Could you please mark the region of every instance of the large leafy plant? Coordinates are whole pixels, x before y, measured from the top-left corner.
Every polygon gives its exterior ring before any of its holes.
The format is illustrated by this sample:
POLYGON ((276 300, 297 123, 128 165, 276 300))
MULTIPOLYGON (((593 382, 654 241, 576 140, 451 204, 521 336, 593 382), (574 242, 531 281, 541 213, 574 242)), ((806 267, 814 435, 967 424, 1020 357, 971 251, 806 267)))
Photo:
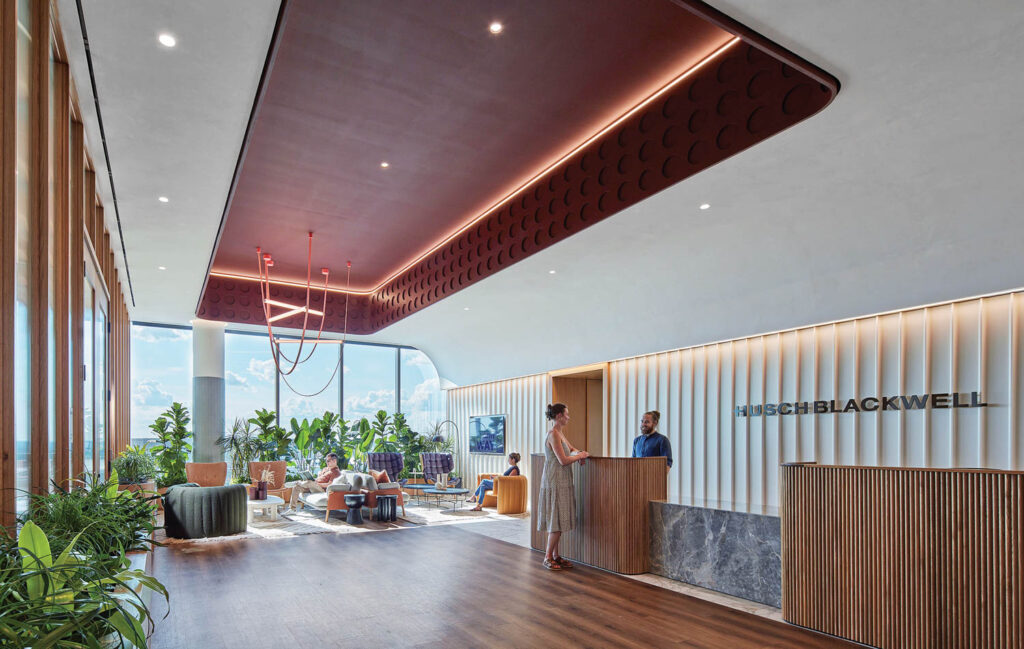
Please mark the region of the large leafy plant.
POLYGON ((124 559, 113 567, 78 552, 79 543, 87 528, 72 536, 59 552, 55 550, 46 532, 30 519, 22 527, 15 547, 14 540, 0 533, 0 642, 3 646, 30 647, 36 649, 129 646, 147 648, 146 627, 153 622, 144 597, 145 590, 156 592, 167 598, 167 591, 159 581, 140 570, 128 570, 124 559))
POLYGON ((251 422, 237 417, 231 429, 215 442, 227 451, 231 458, 232 482, 238 484, 248 484, 250 480, 248 464, 259 458, 263 448, 258 432, 253 430, 251 422))
POLYGON ((344 441, 349 432, 348 423, 338 415, 329 411, 311 421, 304 419, 300 422, 294 417, 290 421, 293 443, 291 454, 294 466, 299 470, 315 471, 322 465, 327 454, 332 452, 340 454, 339 468, 347 468, 351 454, 347 452, 344 441))
POLYGON ((283 428, 277 424, 277 417, 275 412, 266 409, 256 410, 254 417, 247 421, 256 428, 257 437, 260 443, 259 461, 274 461, 288 458, 290 445, 292 441, 293 433, 283 428))
POLYGON ((158 486, 166 487, 187 482, 185 466, 191 454, 192 446, 189 442, 193 434, 187 429, 191 420, 187 408, 175 401, 149 428, 156 434, 156 443, 151 449, 159 470, 158 486))
POLYGON ((123 451, 112 461, 112 467, 118 476, 120 484, 139 484, 147 482, 156 476, 157 467, 153 457, 144 446, 127 445, 123 451))
POLYGON ((22 517, 22 522, 32 521, 48 535, 50 543, 59 553, 77 538, 79 547, 95 556, 94 562, 113 568, 120 562, 119 557, 128 552, 149 549, 154 543, 150 537, 156 528, 153 515, 156 496, 134 497, 130 492, 117 490, 118 478, 116 472, 106 481, 87 474, 85 480, 66 490, 55 484, 53 492, 31 495, 28 510, 22 517))

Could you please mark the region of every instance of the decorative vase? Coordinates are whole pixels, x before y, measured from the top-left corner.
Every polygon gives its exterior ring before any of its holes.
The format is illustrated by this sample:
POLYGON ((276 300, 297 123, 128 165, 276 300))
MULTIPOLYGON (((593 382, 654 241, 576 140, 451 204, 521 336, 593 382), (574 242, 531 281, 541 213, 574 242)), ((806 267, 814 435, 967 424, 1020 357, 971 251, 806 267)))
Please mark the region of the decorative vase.
POLYGON ((265 481, 257 481, 257 495, 256 500, 266 500, 268 493, 268 483, 265 481))
POLYGON ((446 490, 447 486, 447 473, 438 473, 436 479, 435 488, 439 490, 446 490))

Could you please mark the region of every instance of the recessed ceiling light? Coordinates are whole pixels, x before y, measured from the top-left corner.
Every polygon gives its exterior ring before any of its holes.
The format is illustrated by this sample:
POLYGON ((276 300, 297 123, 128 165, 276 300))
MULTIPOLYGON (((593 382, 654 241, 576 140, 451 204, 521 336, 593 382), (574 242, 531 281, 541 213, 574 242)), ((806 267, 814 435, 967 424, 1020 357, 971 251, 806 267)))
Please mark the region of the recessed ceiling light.
POLYGON ((169 33, 164 32, 159 34, 158 41, 164 46, 170 48, 174 47, 176 44, 176 38, 169 33))
POLYGON ((699 207, 700 210, 706 210, 710 208, 710 204, 706 203, 702 204, 699 207))
POLYGON ((164 271, 167 268, 164 266, 158 266, 158 270, 164 271))
POLYGON ((470 307, 464 307, 465 312, 470 310, 470 307))
POLYGON ((158 201, 162 203, 166 203, 169 202, 169 198, 165 196, 160 196, 159 198, 158 196, 158 201))
POLYGON ((389 168, 390 164, 386 161, 382 161, 380 164, 380 167, 384 169, 385 169, 389 168))
POLYGON ((503 30, 503 24, 499 22, 495 21, 489 25, 489 29, 490 33, 495 34, 500 34, 503 30))
POLYGON ((548 270, 549 274, 556 274, 556 270, 548 270))

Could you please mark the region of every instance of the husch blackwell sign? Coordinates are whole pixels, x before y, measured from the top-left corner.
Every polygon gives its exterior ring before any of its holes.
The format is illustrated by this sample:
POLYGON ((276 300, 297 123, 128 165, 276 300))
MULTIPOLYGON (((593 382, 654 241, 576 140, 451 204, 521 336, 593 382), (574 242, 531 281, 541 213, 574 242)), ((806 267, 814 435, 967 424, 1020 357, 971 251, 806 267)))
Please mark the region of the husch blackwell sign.
POLYGON ((858 399, 771 403, 735 406, 735 414, 739 417, 839 413, 884 411, 917 410, 928 408, 968 408, 987 407, 980 392, 968 393, 942 393, 869 397, 858 399))

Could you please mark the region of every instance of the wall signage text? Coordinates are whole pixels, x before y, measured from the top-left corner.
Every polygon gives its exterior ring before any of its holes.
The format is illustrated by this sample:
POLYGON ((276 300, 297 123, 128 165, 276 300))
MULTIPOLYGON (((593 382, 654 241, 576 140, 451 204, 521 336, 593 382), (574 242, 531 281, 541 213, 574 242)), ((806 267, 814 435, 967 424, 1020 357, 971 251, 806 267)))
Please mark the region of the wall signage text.
POLYGON ((861 412, 915 410, 921 410, 929 407, 938 409, 949 408, 968 408, 987 407, 980 392, 968 393, 945 393, 868 397, 860 399, 836 400, 827 400, 739 405, 735 409, 735 416, 742 417, 861 412))

